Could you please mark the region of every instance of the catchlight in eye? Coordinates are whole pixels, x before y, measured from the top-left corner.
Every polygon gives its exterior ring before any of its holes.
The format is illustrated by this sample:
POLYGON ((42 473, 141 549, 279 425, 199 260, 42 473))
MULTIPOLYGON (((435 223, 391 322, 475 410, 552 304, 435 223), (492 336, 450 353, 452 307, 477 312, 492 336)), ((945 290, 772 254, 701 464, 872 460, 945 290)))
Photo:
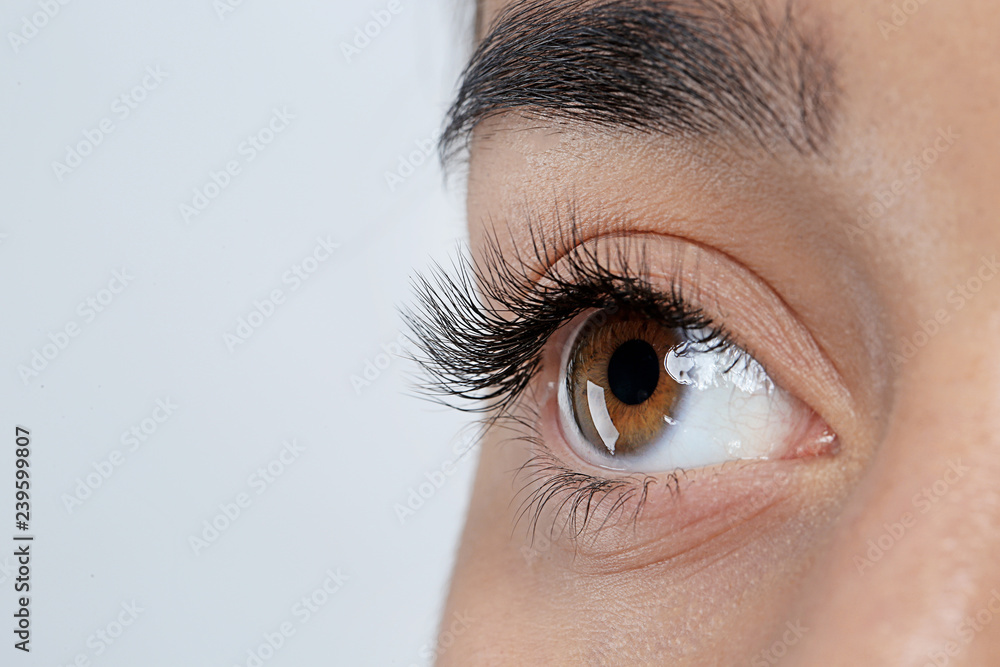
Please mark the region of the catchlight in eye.
POLYGON ((759 459, 775 457, 801 429, 811 411, 773 383, 759 363, 738 347, 706 330, 691 331, 632 312, 597 311, 578 323, 564 350, 559 399, 561 428, 572 448, 591 463, 607 468, 648 472, 705 466, 738 459, 759 459))

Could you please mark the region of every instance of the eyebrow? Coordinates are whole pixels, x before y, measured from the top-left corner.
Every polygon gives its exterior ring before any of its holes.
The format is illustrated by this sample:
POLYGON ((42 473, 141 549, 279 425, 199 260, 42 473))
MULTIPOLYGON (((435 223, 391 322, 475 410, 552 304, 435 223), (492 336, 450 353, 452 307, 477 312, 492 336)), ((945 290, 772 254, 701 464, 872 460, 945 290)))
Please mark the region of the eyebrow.
POLYGON ((513 110, 546 121, 560 120, 677 137, 724 137, 748 140, 775 152, 782 144, 800 153, 821 154, 832 133, 838 91, 834 63, 825 50, 821 31, 814 25, 807 31, 788 0, 781 15, 774 16, 757 0, 518 0, 501 11, 474 53, 461 78, 458 94, 449 112, 439 146, 446 162, 469 143, 475 126, 487 119, 513 110))

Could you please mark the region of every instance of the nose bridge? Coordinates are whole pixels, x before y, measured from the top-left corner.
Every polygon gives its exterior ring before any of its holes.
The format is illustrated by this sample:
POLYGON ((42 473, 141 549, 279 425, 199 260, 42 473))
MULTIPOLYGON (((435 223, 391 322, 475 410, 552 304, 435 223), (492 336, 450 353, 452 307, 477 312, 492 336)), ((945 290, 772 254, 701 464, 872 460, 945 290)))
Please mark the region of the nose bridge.
POLYGON ((801 664, 841 664, 820 659, 823 650, 878 662, 842 663, 932 666, 1000 664, 1000 315, 996 306, 1000 280, 970 297, 932 335, 914 336, 921 326, 918 322, 908 340, 918 350, 896 366, 899 379, 884 441, 846 509, 827 554, 817 568, 817 581, 809 625, 820 630, 802 647, 801 664))

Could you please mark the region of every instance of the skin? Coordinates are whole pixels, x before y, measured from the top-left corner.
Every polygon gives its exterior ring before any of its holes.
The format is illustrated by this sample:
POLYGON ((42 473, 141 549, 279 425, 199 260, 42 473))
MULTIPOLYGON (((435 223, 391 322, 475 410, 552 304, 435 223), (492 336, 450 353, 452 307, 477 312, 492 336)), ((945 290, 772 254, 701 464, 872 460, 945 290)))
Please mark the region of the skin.
MULTIPOLYGON (((890 4, 863 0, 813 0, 801 4, 809 19, 823 23, 843 94, 826 160, 785 155, 760 165, 730 147, 547 122, 510 112, 478 126, 472 144, 467 208, 474 253, 482 253, 490 220, 509 252, 530 248, 525 210, 550 232, 566 218, 556 201, 574 201, 583 241, 611 232, 649 235, 655 274, 672 279, 670 257, 702 247, 702 263, 684 262, 683 277, 699 285, 704 300, 784 388, 822 419, 837 436, 836 451, 798 452, 781 460, 740 462, 687 472, 671 492, 668 476, 661 472, 639 517, 575 539, 555 529, 561 516, 547 508, 532 539, 517 513, 523 481, 512 473, 531 457, 531 448, 497 427, 484 440, 474 491, 439 641, 439 665, 986 665, 1000 660, 1000 276, 988 261, 1000 252, 1000 40, 1000 4, 986 0, 928 1, 900 29, 883 38, 876 21, 890 17, 890 4), (886 197, 897 179, 906 183, 883 213, 859 225, 856 210, 886 197), (931 147, 937 157, 914 181, 905 178, 905 164, 931 147)), ((482 8, 487 20, 508 3, 490 0, 482 8)), ((542 382, 554 373, 551 353, 542 382)))

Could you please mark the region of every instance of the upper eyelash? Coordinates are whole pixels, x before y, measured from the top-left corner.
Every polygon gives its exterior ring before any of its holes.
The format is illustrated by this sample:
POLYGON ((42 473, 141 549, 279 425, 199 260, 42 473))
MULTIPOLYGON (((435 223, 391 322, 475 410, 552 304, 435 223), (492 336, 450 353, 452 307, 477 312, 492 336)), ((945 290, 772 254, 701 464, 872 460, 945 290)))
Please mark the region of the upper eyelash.
MULTIPOLYGON (((584 311, 624 307, 677 328, 711 332, 701 341, 738 350, 721 327, 685 301, 676 282, 665 293, 651 285, 642 246, 634 253, 633 240, 626 236, 602 237, 588 246, 580 245, 576 222, 571 219, 566 231, 553 242, 538 238, 531 227, 531 255, 506 257, 494 230, 487 241, 481 262, 462 259, 452 274, 438 266, 415 280, 417 306, 402 312, 417 352, 414 357, 424 371, 423 393, 432 399, 461 410, 484 414, 485 426, 504 420, 514 423, 516 438, 530 442, 541 452, 522 467, 517 476, 526 480, 521 493, 528 492, 517 513, 518 521, 526 516, 532 536, 545 506, 558 500, 568 534, 579 538, 605 502, 611 501, 600 527, 617 511, 633 500, 637 500, 631 519, 637 518, 653 478, 642 476, 608 479, 573 470, 554 456, 536 432, 537 414, 515 415, 513 408, 540 371, 545 344, 561 326, 584 311), (610 269, 600 256, 601 243, 614 243, 615 270, 610 269), (559 260, 559 274, 549 270, 559 260)), ((676 473, 668 486, 678 489, 676 473)))
POLYGON ((677 328, 712 331, 711 340, 718 345, 728 344, 728 336, 699 309, 688 306, 675 282, 666 294, 651 286, 641 247, 638 268, 630 258, 631 242, 627 237, 604 238, 615 245, 618 269, 611 271, 599 257, 600 241, 589 247, 579 245, 576 225, 571 222, 568 234, 551 243, 532 234, 532 257, 505 257, 495 233, 488 237, 482 262, 461 259, 454 275, 437 265, 428 276, 419 276, 415 282, 417 308, 404 310, 403 315, 420 356, 416 359, 426 375, 425 393, 463 411, 504 413, 519 397, 540 369, 542 352, 548 339, 566 322, 585 310, 624 307, 677 328), (558 259, 562 260, 559 275, 547 270, 558 259))

